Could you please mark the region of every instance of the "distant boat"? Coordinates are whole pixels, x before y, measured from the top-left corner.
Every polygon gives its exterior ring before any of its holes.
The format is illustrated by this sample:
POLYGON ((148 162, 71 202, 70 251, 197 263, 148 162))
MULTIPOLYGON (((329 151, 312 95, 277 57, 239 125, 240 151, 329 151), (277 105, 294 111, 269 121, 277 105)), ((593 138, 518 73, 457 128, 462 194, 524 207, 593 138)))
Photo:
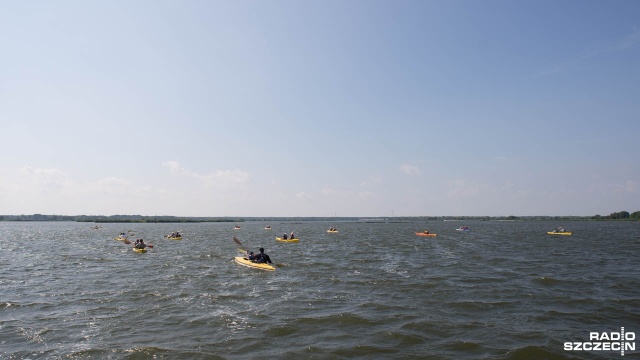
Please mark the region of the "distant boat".
POLYGON ((434 233, 424 232, 416 232, 415 234, 418 236, 425 236, 434 237, 438 235, 434 233))
POLYGON ((242 229, 241 228, 241 227, 237 225, 233 228, 236 230, 242 229))
POLYGON ((276 237, 276 241, 285 242, 299 242, 299 238, 293 238, 285 239, 281 237, 276 237))
POLYGON ((569 236, 572 235, 572 232, 564 231, 548 231, 547 234, 554 235, 565 235, 569 236))

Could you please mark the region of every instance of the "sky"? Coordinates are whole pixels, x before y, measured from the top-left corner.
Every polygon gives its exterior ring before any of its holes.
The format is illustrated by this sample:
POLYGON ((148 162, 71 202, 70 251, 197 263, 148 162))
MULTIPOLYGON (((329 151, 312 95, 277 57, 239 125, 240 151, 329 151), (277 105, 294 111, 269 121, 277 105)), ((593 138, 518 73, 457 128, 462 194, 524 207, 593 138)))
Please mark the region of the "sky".
POLYGON ((249 0, 235 1, 59 1, 1 1, 0 8, 0 132, 4 140, 0 166, 0 214, 114 215, 123 214, 193 216, 363 216, 588 216, 640 210, 640 7, 636 0, 602 1, 431 0, 427 1, 324 0, 320 1, 249 0))

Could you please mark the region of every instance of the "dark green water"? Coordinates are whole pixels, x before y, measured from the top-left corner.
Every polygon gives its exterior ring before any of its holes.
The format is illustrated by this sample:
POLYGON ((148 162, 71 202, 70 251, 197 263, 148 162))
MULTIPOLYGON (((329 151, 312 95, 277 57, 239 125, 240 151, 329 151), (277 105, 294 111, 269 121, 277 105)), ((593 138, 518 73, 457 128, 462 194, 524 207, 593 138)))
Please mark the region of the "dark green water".
MULTIPOLYGON (((214 359, 277 358, 284 359, 570 359, 599 359, 620 358, 620 351, 564 351, 563 343, 589 341, 589 332, 640 331, 640 222, 575 222, 559 224, 546 222, 430 222, 404 223, 244 222, 240 231, 227 223, 178 224, 106 224, 94 231, 89 223, 0 222, 0 359, 214 359), (274 262, 286 265, 272 272, 249 269, 232 263, 238 247, 231 239, 235 235, 253 249, 263 246, 274 262), (112 237, 128 229, 156 247, 142 255, 112 237), (274 238, 294 230, 301 243, 279 243, 274 238), (545 232, 563 224, 574 236, 550 236, 545 232), (165 240, 163 236, 177 229, 185 233, 182 241, 165 240), (427 229, 439 235, 435 238, 415 237, 415 231, 427 229), (326 234, 328 226, 338 226, 339 234, 326 234), (454 231, 460 225, 469 225, 471 232, 454 231)), ((626 351, 625 357, 637 358, 639 351, 626 351)))

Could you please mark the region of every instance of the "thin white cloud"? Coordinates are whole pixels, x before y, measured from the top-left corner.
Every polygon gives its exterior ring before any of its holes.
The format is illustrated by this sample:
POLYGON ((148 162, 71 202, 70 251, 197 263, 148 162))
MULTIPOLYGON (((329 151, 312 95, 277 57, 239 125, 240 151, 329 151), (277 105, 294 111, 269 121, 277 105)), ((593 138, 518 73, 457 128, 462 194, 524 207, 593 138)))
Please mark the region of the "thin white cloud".
POLYGON ((357 193, 358 198, 359 198, 363 200, 370 199, 376 196, 376 194, 372 192, 366 191, 365 192, 361 192, 357 193))
POLYGON ((408 175, 414 175, 422 173, 422 170, 418 167, 414 165, 408 164, 404 164, 400 166, 400 170, 404 173, 408 175))
POLYGON ((168 161, 164 163, 163 162, 162 166, 167 167, 171 173, 171 174, 176 175, 189 175, 189 172, 185 169, 176 161, 168 161))
POLYGON ((106 178, 101 179, 94 182, 87 183, 86 185, 78 187, 77 191, 82 191, 89 195, 112 195, 125 194, 133 192, 132 184, 129 180, 119 177, 111 176, 106 178))
POLYGON ((23 182, 29 183, 28 184, 39 189, 50 190, 59 190, 70 186, 71 182, 69 176, 62 170, 54 168, 36 168, 29 166, 23 166, 18 171, 18 173, 22 179, 23 183, 22 185, 28 185, 23 182))
POLYGON ((236 170, 222 170, 203 175, 201 175, 193 172, 192 176, 198 179, 202 180, 205 186, 209 187, 214 186, 229 186, 248 183, 250 179, 248 172, 243 171, 235 169, 236 170))
POLYGON ((189 170, 183 167, 176 161, 167 161, 161 165, 165 167, 174 175, 179 176, 184 176, 199 180, 205 188, 218 187, 222 187, 226 188, 246 184, 250 182, 250 176, 248 172, 239 169, 227 170, 220 170, 205 174, 200 174, 189 170))
POLYGON ((311 195, 309 193, 305 192, 299 192, 295 194, 295 196, 297 199, 306 200, 311 198, 311 195))
POLYGON ((377 185, 383 182, 381 177, 373 176, 375 177, 371 177, 365 180, 360 182, 360 186, 363 187, 368 187, 377 185))

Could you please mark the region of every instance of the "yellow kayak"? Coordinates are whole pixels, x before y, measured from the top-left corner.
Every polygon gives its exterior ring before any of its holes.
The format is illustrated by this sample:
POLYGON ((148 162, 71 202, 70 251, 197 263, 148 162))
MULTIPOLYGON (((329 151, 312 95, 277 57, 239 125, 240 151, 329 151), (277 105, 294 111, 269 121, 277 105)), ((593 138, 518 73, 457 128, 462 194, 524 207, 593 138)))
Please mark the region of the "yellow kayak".
POLYGON ((327 230, 328 233, 338 233, 338 230, 327 230))
POLYGON ((234 257, 234 261, 238 264, 244 266, 263 270, 274 271, 275 267, 269 264, 265 263, 256 263, 251 261, 244 257, 238 256, 239 257, 234 257))
POLYGON ((547 234, 554 235, 572 235, 572 232, 562 232, 550 231, 548 232, 547 233, 547 234))
POLYGON ((135 248, 134 246, 133 251, 140 253, 144 253, 148 251, 147 250, 146 248, 135 248))
POLYGON ((437 236, 437 234, 431 233, 419 232, 414 233, 418 236, 424 236, 433 237, 437 236))
POLYGON ((299 238, 285 239, 284 239, 281 237, 276 237, 276 241, 285 242, 299 242, 299 238))
POLYGON ((170 240, 182 240, 182 237, 180 236, 178 237, 166 237, 170 240))

